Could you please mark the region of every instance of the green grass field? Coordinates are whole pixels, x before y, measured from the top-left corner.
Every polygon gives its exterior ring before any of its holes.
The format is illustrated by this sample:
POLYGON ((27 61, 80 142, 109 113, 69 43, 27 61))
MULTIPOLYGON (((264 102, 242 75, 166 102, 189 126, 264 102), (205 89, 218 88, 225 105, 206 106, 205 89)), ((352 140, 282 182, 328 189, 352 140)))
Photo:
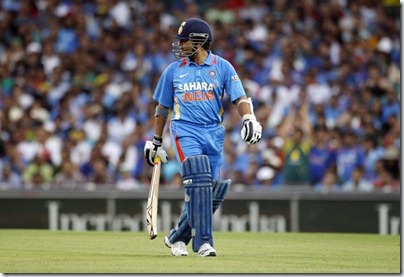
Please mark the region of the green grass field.
POLYGON ((163 273, 325 273, 400 273, 400 236, 387 236, 364 234, 297 233, 233 233, 215 232, 215 248, 218 253, 217 257, 198 257, 188 245, 189 257, 173 257, 162 241, 165 234, 161 233, 155 240, 149 240, 147 233, 119 232, 70 232, 39 230, 4 230, 0 231, 0 272, 5 273, 163 273))

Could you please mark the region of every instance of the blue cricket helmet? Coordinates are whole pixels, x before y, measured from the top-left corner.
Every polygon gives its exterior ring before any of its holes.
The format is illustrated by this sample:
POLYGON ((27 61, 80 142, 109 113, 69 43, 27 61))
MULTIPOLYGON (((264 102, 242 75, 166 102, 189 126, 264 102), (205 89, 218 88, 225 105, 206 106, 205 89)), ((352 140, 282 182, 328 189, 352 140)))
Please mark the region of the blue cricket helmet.
POLYGON ((175 38, 181 40, 181 39, 185 39, 187 40, 193 37, 197 37, 202 36, 206 38, 207 36, 207 41, 212 41, 213 36, 212 35, 212 31, 208 23, 205 21, 201 19, 197 18, 189 18, 182 22, 178 30, 178 35, 175 36, 175 38))

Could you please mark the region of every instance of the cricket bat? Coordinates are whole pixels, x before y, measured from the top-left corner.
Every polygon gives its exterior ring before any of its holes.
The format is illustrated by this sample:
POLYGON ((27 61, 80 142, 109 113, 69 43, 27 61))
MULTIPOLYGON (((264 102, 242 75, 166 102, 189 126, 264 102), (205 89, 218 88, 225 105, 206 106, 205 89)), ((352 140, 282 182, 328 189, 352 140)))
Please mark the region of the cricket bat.
POLYGON ((154 160, 154 164, 151 182, 149 192, 146 210, 146 217, 147 225, 149 236, 151 240, 157 237, 157 222, 158 200, 158 196, 160 180, 161 168, 161 162, 160 157, 156 156, 154 160))

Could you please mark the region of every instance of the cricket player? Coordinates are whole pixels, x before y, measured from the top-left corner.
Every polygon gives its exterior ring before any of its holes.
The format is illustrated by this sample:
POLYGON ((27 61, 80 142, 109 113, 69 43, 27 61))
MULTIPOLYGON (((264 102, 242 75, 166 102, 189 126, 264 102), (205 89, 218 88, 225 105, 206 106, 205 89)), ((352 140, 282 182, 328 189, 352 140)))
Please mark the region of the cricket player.
POLYGON ((172 44, 172 50, 178 60, 170 64, 161 75, 153 97, 158 103, 155 112, 153 141, 147 141, 144 150, 145 158, 149 165, 153 166, 155 157, 159 156, 164 164, 168 161, 168 156, 162 145, 162 135, 170 110, 172 110, 170 129, 170 135, 176 157, 181 166, 181 171, 185 192, 185 200, 184 207, 176 225, 164 239, 166 246, 170 248, 173 256, 188 256, 187 247, 192 238, 192 250, 200 256, 217 256, 216 251, 213 247, 212 215, 219 207, 229 190, 231 180, 219 180, 219 174, 220 168, 223 162, 223 151, 225 131, 224 126, 220 124, 223 120, 223 110, 222 99, 225 93, 237 107, 243 124, 241 131, 241 138, 249 144, 255 144, 261 139, 262 127, 256 119, 251 99, 247 97, 241 82, 233 66, 223 58, 212 53, 210 47, 213 38, 211 29, 207 22, 197 18, 191 18, 182 22, 175 37, 178 41, 172 44))

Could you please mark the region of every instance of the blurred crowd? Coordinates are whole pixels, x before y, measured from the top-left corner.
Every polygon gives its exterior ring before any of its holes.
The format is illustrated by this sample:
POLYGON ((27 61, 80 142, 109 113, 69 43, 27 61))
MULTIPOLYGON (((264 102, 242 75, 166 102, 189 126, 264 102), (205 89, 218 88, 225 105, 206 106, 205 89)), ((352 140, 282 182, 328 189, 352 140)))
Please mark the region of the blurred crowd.
MULTIPOLYGON (((0 106, 0 188, 95 188, 108 187, 126 190, 147 188, 152 171, 143 158, 144 142, 153 137, 154 103, 152 95, 160 74, 175 58, 171 51, 171 43, 180 23, 187 17, 201 17, 211 24, 214 36, 212 51, 230 61, 238 72, 248 95, 252 97, 257 118, 263 126, 263 138, 258 144, 249 146, 241 140, 240 131, 242 124, 234 105, 224 98, 225 113, 223 123, 227 129, 224 151, 225 159, 220 177, 233 179, 233 189, 277 189, 302 187, 325 193, 332 191, 400 191, 400 96, 400 1, 364 0, 307 0, 297 1, 277 0, 257 1, 247 0, 207 1, 201 4, 191 0, 156 1, 150 0, 2 0, 0 15, 0 106)), ((167 129, 163 141, 171 159, 163 166, 162 185, 167 188, 181 189, 180 169, 173 154, 167 129)))

